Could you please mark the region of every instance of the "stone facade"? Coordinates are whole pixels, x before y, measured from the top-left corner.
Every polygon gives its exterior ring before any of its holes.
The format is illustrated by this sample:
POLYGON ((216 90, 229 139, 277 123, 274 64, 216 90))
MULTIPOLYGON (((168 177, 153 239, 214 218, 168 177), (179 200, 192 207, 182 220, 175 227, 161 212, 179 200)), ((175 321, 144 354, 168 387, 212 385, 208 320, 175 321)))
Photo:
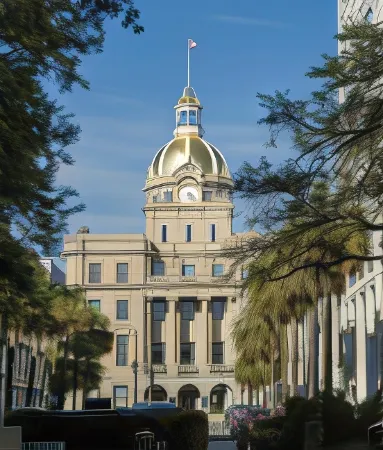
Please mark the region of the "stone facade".
POLYGON ((237 239, 232 232, 233 205, 232 200, 233 181, 223 156, 214 146, 202 139, 201 106, 192 88, 187 87, 176 106, 176 127, 173 140, 159 150, 148 170, 145 186, 146 202, 143 209, 146 219, 146 234, 93 234, 84 226, 77 234, 65 236, 63 256, 67 262, 66 284, 84 286, 89 304, 108 316, 116 336, 113 352, 102 360, 107 372, 99 392, 91 394, 112 399, 112 406, 132 405, 134 397, 134 378, 131 366, 135 359, 138 363, 137 399, 166 400, 186 408, 196 408, 218 413, 234 402, 240 400, 240 388, 234 380, 234 356, 230 339, 230 325, 241 304, 241 273, 228 280, 224 276, 230 264, 222 255, 222 248, 228 240, 237 239))

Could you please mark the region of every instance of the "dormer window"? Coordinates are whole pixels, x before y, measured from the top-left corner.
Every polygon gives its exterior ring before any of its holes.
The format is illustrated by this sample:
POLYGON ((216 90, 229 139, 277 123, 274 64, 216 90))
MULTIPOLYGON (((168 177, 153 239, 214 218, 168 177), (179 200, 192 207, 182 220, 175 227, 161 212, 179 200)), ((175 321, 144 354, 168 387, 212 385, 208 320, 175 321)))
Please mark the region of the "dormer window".
POLYGON ((197 125, 197 111, 193 110, 189 111, 189 125, 197 125))

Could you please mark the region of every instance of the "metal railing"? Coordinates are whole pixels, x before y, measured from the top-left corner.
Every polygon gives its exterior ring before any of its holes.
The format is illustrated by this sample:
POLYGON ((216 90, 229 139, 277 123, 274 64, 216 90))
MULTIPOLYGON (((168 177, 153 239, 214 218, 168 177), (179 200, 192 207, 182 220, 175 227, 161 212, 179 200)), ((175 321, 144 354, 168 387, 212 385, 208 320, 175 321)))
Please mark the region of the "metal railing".
POLYGON ((211 365, 210 367, 210 371, 211 373, 216 372, 229 373, 234 372, 234 365, 211 365))
POLYGON ((208 422, 209 426, 209 436, 222 437, 230 437, 230 428, 228 424, 224 421, 210 421, 208 422))
POLYGON ((146 431, 144 432, 136 433, 135 436, 135 450, 152 450, 152 448, 154 444, 154 434, 150 432, 146 431))
POLYGON ((26 443, 22 443, 22 445, 21 450, 65 450, 66 446, 65 442, 28 442, 26 443))
POLYGON ((199 369, 198 366, 192 365, 179 365, 178 368, 178 373, 199 373, 199 369))
POLYGON ((153 373, 167 373, 167 368, 166 364, 153 364, 152 367, 153 373))

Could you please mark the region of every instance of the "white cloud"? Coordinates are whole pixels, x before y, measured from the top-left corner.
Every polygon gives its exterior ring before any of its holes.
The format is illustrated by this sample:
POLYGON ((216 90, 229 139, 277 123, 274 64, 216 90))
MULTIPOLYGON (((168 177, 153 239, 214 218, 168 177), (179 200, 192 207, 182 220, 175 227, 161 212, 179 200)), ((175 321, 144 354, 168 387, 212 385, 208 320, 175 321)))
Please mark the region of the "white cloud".
POLYGON ((264 19, 262 19, 240 16, 222 15, 218 15, 213 18, 218 21, 234 24, 245 25, 265 27, 276 28, 286 28, 288 25, 282 22, 264 19))

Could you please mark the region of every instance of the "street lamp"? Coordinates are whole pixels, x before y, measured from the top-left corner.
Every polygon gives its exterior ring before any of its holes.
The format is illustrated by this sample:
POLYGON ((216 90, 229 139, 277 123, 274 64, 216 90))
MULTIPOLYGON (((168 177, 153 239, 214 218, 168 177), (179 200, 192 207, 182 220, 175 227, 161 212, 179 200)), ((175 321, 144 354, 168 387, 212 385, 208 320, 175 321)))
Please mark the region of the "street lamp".
POLYGON ((137 381, 138 373, 138 360, 137 362, 138 356, 138 334, 137 330, 133 326, 129 326, 129 327, 115 329, 114 332, 119 331, 128 331, 128 336, 134 335, 135 337, 135 358, 132 363, 131 366, 134 376, 134 403, 137 403, 138 379, 137 381))

